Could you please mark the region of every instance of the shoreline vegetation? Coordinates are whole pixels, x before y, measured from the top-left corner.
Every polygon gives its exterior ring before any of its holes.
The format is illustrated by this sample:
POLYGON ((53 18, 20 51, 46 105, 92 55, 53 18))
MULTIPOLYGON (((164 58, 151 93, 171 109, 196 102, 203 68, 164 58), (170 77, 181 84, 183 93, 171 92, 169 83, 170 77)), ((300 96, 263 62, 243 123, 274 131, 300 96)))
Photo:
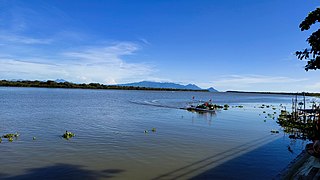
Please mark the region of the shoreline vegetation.
POLYGON ((304 96, 302 95, 309 96, 315 96, 320 97, 320 93, 316 93, 302 92, 293 93, 287 92, 255 92, 239 91, 227 91, 225 92, 232 93, 246 93, 261 94, 268 94, 283 95, 299 95, 304 96))
MULTIPOLYGON (((142 90, 163 91, 186 91, 205 92, 209 92, 209 90, 205 89, 196 90, 194 89, 188 89, 166 88, 157 88, 134 86, 109 85, 106 85, 98 83, 87 83, 89 84, 82 83, 80 84, 68 82, 58 82, 50 80, 46 81, 40 81, 36 80, 32 81, 30 80, 12 81, 4 80, 0 80, 0 87, 24 87, 45 88, 55 88, 76 89, 95 89, 116 90, 142 90)), ((285 92, 261 92, 239 91, 225 91, 228 93, 243 93, 264 94, 286 95, 298 95, 313 96, 320 97, 320 93, 299 92, 295 93, 285 92)))
POLYGON ((95 89, 116 90, 143 90, 164 91, 190 91, 205 92, 209 92, 209 90, 204 89, 200 90, 186 89, 163 88, 156 88, 142 87, 128 86, 110 85, 106 85, 98 83, 90 83, 86 84, 84 83, 80 84, 68 82, 58 82, 50 80, 46 81, 37 81, 39 80, 31 81, 27 80, 19 81, 14 81, 0 80, 0 87, 25 87, 46 88, 56 88, 77 89, 95 89))

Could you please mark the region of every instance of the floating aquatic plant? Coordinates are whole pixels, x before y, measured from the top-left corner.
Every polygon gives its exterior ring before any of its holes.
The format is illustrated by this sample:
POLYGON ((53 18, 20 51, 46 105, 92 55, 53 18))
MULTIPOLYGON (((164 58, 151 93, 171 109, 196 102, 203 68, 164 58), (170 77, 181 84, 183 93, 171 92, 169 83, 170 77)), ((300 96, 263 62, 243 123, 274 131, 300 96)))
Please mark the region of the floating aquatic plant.
POLYGON ((6 134, 1 137, 5 138, 10 138, 17 137, 21 134, 16 133, 14 134, 6 134))
POLYGON ((272 130, 269 132, 274 133, 279 133, 279 131, 277 130, 272 130))
MULTIPOLYGON (((9 142, 12 142, 13 140, 13 138, 15 138, 19 137, 20 134, 16 133, 15 134, 9 133, 10 134, 6 134, 1 137, 3 138, 7 138, 9 142)), ((1 140, 2 142, 2 139, 1 140)))
POLYGON ((144 133, 149 133, 149 131, 156 132, 156 128, 152 128, 151 130, 145 130, 144 133))
POLYGON ((69 139, 75 136, 75 134, 71 132, 66 131, 62 136, 63 138, 68 139, 69 139))

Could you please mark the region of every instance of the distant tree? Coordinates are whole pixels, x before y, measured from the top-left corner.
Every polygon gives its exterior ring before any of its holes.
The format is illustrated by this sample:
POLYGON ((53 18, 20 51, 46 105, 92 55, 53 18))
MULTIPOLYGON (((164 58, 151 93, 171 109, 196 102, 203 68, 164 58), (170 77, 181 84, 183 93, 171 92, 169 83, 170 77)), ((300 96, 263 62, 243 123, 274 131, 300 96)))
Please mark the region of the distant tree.
MULTIPOLYGON (((313 32, 307 40, 311 48, 307 48, 302 51, 298 51, 296 52, 296 56, 301 60, 305 59, 308 60, 307 65, 305 65, 305 69, 306 71, 311 70, 315 70, 320 69, 320 29, 316 30, 318 31, 313 32)), ((302 21, 299 27, 300 27, 301 31, 308 30, 310 29, 310 26, 318 22, 320 22, 320 8, 317 8, 317 9, 309 13, 307 17, 302 21)))

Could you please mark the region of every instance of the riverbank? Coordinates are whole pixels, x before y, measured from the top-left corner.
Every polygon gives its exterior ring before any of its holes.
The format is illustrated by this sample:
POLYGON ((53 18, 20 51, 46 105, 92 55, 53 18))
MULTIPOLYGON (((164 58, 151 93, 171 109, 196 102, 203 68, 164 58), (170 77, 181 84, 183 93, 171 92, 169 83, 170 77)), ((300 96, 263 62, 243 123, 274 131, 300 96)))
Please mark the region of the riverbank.
POLYGON ((278 175, 275 179, 319 179, 320 177, 320 161, 319 159, 309 155, 306 151, 302 151, 284 170, 280 173, 278 175))

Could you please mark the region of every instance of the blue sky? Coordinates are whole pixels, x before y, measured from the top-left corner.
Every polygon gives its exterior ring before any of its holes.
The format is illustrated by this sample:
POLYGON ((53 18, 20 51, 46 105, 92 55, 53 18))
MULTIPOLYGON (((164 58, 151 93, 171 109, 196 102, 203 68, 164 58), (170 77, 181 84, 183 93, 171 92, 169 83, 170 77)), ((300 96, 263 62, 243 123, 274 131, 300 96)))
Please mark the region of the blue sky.
POLYGON ((105 84, 125 83, 146 80, 166 82, 174 82, 183 84, 194 83, 204 88, 213 87, 221 91, 230 90, 259 91, 285 91, 292 92, 301 91, 320 92, 320 71, 312 71, 306 72, 304 68, 305 62, 297 60, 293 53, 307 47, 306 38, 319 26, 315 25, 310 31, 304 32, 299 31, 299 25, 308 13, 318 7, 320 2, 300 0, 157 0, 142 1, 120 0, 76 0, 49 0, 45 1, 39 0, 22 1, 8 0, 0 0, 0 79, 28 79, 32 80, 63 79, 74 82, 97 82, 105 84))

